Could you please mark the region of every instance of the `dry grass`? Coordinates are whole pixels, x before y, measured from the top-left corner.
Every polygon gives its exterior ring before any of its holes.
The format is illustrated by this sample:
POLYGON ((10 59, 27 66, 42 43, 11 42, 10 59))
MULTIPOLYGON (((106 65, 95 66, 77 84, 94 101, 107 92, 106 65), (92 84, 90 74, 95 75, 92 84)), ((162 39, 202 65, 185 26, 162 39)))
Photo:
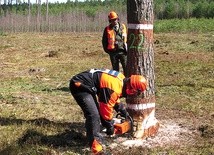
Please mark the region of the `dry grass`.
MULTIPOLYGON (((71 77, 77 73, 92 68, 110 68, 110 64, 109 57, 103 51, 101 45, 101 33, 90 33, 86 34, 78 33, 54 33, 52 34, 26 33, 24 34, 9 34, 4 36, 0 36, 0 81, 1 85, 0 90, 0 154, 65 154, 87 154, 85 138, 84 125, 84 119, 82 113, 70 94, 68 88, 68 84, 71 77)), ((118 146, 111 151, 120 154, 160 154, 210 154, 214 153, 214 143, 213 139, 214 135, 214 108, 213 103, 214 97, 214 38, 212 34, 159 34, 155 36, 155 61, 156 83, 156 96, 157 100, 156 111, 157 118, 166 126, 166 122, 175 122, 182 130, 187 129, 190 134, 186 134, 181 132, 179 138, 186 137, 195 141, 187 145, 183 140, 176 144, 171 141, 151 148, 146 146, 132 147, 127 151, 118 146)), ((167 135, 160 132, 160 138, 167 135)))

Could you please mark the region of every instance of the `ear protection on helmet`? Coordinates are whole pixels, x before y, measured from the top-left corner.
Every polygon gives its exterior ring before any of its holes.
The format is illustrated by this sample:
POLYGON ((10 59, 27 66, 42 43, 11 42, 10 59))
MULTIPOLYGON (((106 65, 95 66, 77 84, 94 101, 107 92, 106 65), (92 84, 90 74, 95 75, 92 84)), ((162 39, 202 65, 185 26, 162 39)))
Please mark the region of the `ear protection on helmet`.
POLYGON ((131 75, 130 80, 130 84, 132 88, 137 90, 144 91, 146 90, 148 84, 147 81, 144 76, 140 75, 131 75))

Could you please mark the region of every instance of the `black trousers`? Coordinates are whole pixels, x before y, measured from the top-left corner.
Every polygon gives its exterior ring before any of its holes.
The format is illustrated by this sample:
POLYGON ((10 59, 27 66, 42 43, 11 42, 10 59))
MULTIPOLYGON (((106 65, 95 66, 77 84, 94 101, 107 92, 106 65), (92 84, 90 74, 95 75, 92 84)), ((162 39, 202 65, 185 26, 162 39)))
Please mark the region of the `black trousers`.
POLYGON ((91 94, 90 93, 78 90, 78 89, 71 81, 70 86, 70 90, 72 95, 78 104, 81 108, 84 114, 85 120, 86 118, 85 124, 87 140, 88 140, 90 146, 90 148, 92 144, 94 139, 95 139, 101 143, 102 145, 103 140, 102 136, 100 133, 100 126, 101 120, 100 122, 99 106, 95 95, 91 94))
POLYGON ((127 54, 123 51, 116 51, 114 52, 109 52, 110 60, 111 60, 112 68, 113 70, 120 71, 119 68, 119 64, 121 63, 123 70, 124 75, 126 76, 126 72, 127 58, 127 54))

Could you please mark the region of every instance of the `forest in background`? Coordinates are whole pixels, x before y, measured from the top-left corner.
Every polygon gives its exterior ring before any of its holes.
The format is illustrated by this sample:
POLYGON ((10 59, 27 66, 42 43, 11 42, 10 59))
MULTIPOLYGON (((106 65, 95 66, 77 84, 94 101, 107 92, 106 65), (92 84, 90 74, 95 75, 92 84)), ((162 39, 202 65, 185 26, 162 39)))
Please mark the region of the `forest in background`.
MULTIPOLYGON (((87 0, 83 2, 75 1, 74 2, 69 0, 65 3, 49 3, 48 0, 44 3, 41 3, 41 0, 38 0, 36 4, 33 4, 28 0, 28 3, 23 3, 17 0, 13 4, 11 0, 10 1, 4 0, 4 4, 0 5, 0 32, 46 32, 55 31, 88 32, 97 32, 102 31, 104 26, 108 23, 107 19, 107 15, 109 11, 114 10, 118 13, 121 20, 126 23, 127 11, 126 0, 87 0)), ((155 20, 178 19, 190 19, 194 18, 199 19, 199 18, 206 19, 213 19, 214 15, 214 1, 212 0, 154 0, 154 10, 155 20)))

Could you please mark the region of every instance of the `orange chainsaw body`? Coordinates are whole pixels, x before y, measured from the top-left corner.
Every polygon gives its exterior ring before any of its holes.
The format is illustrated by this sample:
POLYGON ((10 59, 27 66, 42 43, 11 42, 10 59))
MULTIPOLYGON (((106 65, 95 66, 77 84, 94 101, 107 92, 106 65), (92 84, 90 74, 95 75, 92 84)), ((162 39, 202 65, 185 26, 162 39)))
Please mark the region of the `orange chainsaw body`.
POLYGON ((118 124, 114 124, 115 135, 116 134, 123 134, 129 132, 131 129, 131 123, 129 121, 125 121, 125 122, 118 124))
POLYGON ((114 133, 117 134, 122 134, 127 133, 131 131, 132 131, 133 127, 133 122, 131 118, 123 120, 122 119, 120 123, 115 123, 114 126, 114 133))

